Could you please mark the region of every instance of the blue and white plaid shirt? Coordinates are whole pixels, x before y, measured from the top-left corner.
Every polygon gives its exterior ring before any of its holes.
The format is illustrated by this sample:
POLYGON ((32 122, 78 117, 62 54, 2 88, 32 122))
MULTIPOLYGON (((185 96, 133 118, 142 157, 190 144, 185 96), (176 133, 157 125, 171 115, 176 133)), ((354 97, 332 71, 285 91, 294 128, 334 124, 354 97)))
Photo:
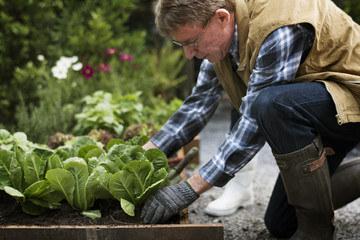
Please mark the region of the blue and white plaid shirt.
MULTIPOLYGON (((313 31, 300 24, 280 28, 270 34, 265 40, 258 54, 255 66, 249 79, 247 93, 242 99, 242 104, 240 108, 241 117, 226 139, 218 149, 216 153, 208 163, 200 169, 199 173, 206 181, 215 186, 223 186, 233 177, 235 173, 245 166, 263 146, 265 141, 259 130, 252 108, 253 103, 261 90, 269 86, 291 83, 294 79, 299 66, 311 49, 314 37, 313 31)), ((150 140, 164 152, 169 155, 187 143, 201 131, 215 111, 224 93, 223 89, 217 77, 212 64, 205 59, 201 65, 196 85, 193 89, 192 93, 184 102, 177 112, 172 116, 158 133, 150 140)), ((229 52, 231 56, 233 68, 236 69, 239 64, 239 52, 237 31, 235 26, 234 37, 229 52)))

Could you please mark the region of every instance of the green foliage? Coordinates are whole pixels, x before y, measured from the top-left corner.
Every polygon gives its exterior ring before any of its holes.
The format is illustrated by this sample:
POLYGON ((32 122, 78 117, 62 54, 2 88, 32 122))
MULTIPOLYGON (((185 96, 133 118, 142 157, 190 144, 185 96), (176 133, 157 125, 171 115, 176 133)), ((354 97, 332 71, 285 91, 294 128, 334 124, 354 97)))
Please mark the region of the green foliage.
MULTIPOLYGON (((135 40, 140 34, 136 32, 128 33, 125 23, 129 17, 131 12, 136 6, 137 0, 84 1, 66 0, 51 0, 29 1, 22 0, 18 1, 0 1, 0 37, 1 41, 0 52, 0 68, 2 83, 2 87, 0 91, 0 105, 2 120, 7 123, 12 120, 13 110, 18 103, 18 91, 32 93, 38 82, 31 76, 23 78, 14 78, 16 69, 26 68, 30 65, 38 66, 37 56, 44 55, 51 65, 55 63, 56 59, 62 55, 75 55, 95 58, 110 46, 115 45, 124 49, 134 48, 134 44, 139 42, 135 40), (125 41, 132 37, 135 41, 125 41)), ((29 98, 25 97, 24 102, 34 101, 30 93, 29 98)), ((139 51, 144 50, 139 46, 139 51)))
MULTIPOLYGON (((167 158, 165 154, 158 149, 150 149, 146 151, 140 147, 125 145, 114 145, 109 152, 109 159, 114 159, 115 161, 110 163, 111 167, 108 167, 109 169, 114 167, 114 163, 119 170, 114 172, 114 173, 109 181, 109 191, 115 198, 119 200, 124 211, 130 216, 134 216, 134 212, 135 206, 141 204, 157 189, 166 183, 169 168, 167 162, 167 158), (116 153, 116 157, 111 156, 116 153)), ((109 164, 109 161, 103 164, 109 164)))
POLYGON ((359 24, 360 24, 360 0, 344 0, 345 9, 343 10, 346 12, 353 18, 353 20, 359 24))
POLYGON ((172 99, 175 95, 165 96, 163 95, 169 94, 168 90, 170 89, 174 90, 178 85, 184 82, 186 76, 182 75, 179 75, 183 68, 185 63, 184 59, 184 55, 182 49, 174 50, 172 42, 167 42, 167 44, 161 48, 159 52, 157 52, 154 50, 149 62, 148 71, 149 81, 153 82, 153 89, 155 89, 155 95, 160 94, 167 100, 172 99))
POLYGON ((135 136, 144 135, 151 137, 155 133, 180 106, 183 101, 175 97, 170 103, 166 103, 164 99, 160 97, 154 98, 153 102, 149 105, 144 105, 141 97, 141 93, 137 92, 133 94, 121 95, 112 94, 108 92, 98 91, 90 96, 86 96, 83 100, 85 104, 83 107, 82 112, 76 115, 77 123, 74 129, 75 133, 81 135, 86 133, 93 129, 103 129, 122 137, 127 140, 135 136), (126 130, 126 134, 124 135, 125 130, 126 130))
POLYGON ((47 162, 53 151, 42 148, 35 148, 28 151, 24 151, 16 146, 12 151, 4 150, 0 150, 0 189, 17 199, 20 203, 24 212, 33 215, 38 215, 47 209, 54 209, 60 207, 59 203, 63 198, 51 188, 49 183, 44 178, 46 170, 47 162))
POLYGON ((0 129, 0 149, 4 149, 9 151, 13 151, 17 148, 19 148, 23 150, 23 151, 27 151, 36 147, 40 145, 36 144, 35 144, 28 140, 26 134, 22 132, 15 132, 14 134, 10 134, 10 132, 5 129, 0 129))
MULTIPOLYGON (((166 45, 163 49, 156 51, 146 46, 147 33, 143 30, 128 29, 126 22, 139 1, 135 0, 84 1, 64 0, 56 0, 24 1, 18 2, 0 1, 0 38, 2 42, 0 49, 0 68, 2 84, 0 91, 0 104, 1 126, 10 130, 25 132, 31 141, 45 144, 49 137, 57 132, 70 133, 84 130, 83 126, 74 129, 77 122, 74 116, 82 111, 82 99, 99 90, 120 96, 142 92, 139 103, 154 107, 157 101, 154 97, 159 94, 168 103, 176 94, 175 88, 185 79, 182 75, 182 68, 185 62, 184 55, 180 49, 174 49, 172 45, 166 45), (58 64, 65 56, 73 56, 77 59, 69 65, 59 70, 58 64), (83 68, 74 70, 75 64, 81 64, 83 68)), ((113 133, 120 132, 120 125, 134 124, 139 123, 136 117, 132 118, 133 122, 128 122, 128 114, 125 119, 110 124, 113 133)), ((105 113, 99 110, 100 118, 105 113)))
POLYGON ((130 94, 123 96, 117 96, 101 91, 97 91, 93 95, 84 97, 85 106, 83 108, 82 112, 76 115, 77 123, 74 130, 80 135, 90 131, 92 129, 104 129, 121 136, 125 128, 132 123, 140 123, 142 116, 142 112, 143 106, 139 100, 140 93, 130 94))
POLYGON ((142 203, 158 188, 168 183, 167 177, 169 168, 165 154, 158 149, 152 149, 145 151, 141 146, 150 139, 145 136, 138 136, 128 141, 120 139, 112 139, 107 146, 108 152, 104 150, 102 144, 94 141, 86 136, 73 137, 66 145, 53 150, 23 141, 19 142, 15 141, 18 134, 11 135, 8 131, 0 129, 0 189, 15 198, 21 205, 24 212, 33 215, 39 215, 46 210, 60 207, 60 203, 64 198, 70 206, 85 216, 96 218, 101 217, 101 211, 92 208, 97 199, 118 199, 122 207, 127 214, 134 216, 135 206, 142 203), (19 146, 26 146, 25 150, 19 146))
POLYGON ((167 120, 172 116, 175 111, 179 109, 183 102, 182 100, 176 97, 175 97, 171 100, 169 102, 165 101, 162 97, 158 96, 158 97, 153 99, 153 103, 150 105, 146 105, 144 108, 144 114, 146 117, 147 121, 155 123, 154 124, 155 129, 160 130, 160 129, 164 123, 165 124, 167 120))

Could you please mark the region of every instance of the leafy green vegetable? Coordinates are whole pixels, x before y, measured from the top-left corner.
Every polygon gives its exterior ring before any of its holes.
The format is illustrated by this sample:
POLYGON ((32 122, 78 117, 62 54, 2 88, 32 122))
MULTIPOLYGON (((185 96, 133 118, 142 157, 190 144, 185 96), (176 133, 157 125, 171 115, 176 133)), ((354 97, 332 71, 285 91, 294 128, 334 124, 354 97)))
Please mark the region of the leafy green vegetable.
MULTIPOLYGON (((16 143, 11 146, 10 150, 0 148, 0 189, 15 198, 21 205, 24 212, 34 215, 40 215, 44 210, 59 208, 61 200, 65 199, 71 207, 82 212, 84 216, 96 218, 101 216, 100 211, 92 208, 97 199, 117 199, 125 212, 130 216, 134 216, 135 207, 141 204, 158 188, 168 184, 167 176, 169 169, 166 156, 160 149, 152 149, 145 151, 141 146, 150 139, 146 136, 138 136, 126 141, 119 139, 113 139, 107 144, 108 153, 103 149, 103 145, 93 141, 87 136, 75 137, 65 145, 53 150, 49 148, 35 145, 31 148, 22 148, 16 143)), ((6 131, 0 131, 0 139, 10 139, 14 137, 6 131)))
POLYGON ((109 152, 107 161, 103 163, 110 172, 114 173, 109 181, 109 191, 115 198, 119 200, 123 209, 128 215, 133 216, 134 212, 135 206, 142 204, 155 190, 164 185, 167 184, 167 175, 169 169, 166 156, 160 149, 151 149, 147 151, 143 150, 140 145, 131 145, 119 144, 112 147, 109 152))
MULTIPOLYGON (((88 158, 88 163, 83 158, 75 157, 70 158, 63 162, 64 166, 62 170, 62 168, 51 169, 47 171, 46 178, 50 183, 53 189, 62 194, 62 195, 71 206, 74 209, 83 211, 83 215, 90 215, 87 212, 93 205, 97 198, 111 198, 111 196, 101 183, 99 176, 108 172, 100 165, 101 154, 99 158, 95 157, 88 158)), ((90 152, 96 150, 92 147, 90 152)), ((98 215, 91 215, 92 217, 96 217, 98 215)), ((90 146, 85 146, 87 150, 90 146)), ((83 150, 78 152, 84 152, 83 150)))
POLYGON ((48 181, 44 180, 44 176, 46 169, 47 162, 53 153, 50 149, 38 148, 25 152, 21 149, 15 146, 14 151, 0 150, 0 188, 10 195, 17 199, 21 205, 24 212, 34 215, 38 215, 47 209, 52 209, 57 208, 61 205, 59 203, 63 198, 50 187, 48 181))
POLYGON ((0 129, 0 149, 10 150, 8 151, 14 150, 15 146, 20 148, 24 151, 26 151, 34 148, 40 145, 36 144, 35 144, 27 140, 27 137, 25 133, 21 132, 17 132, 12 135, 8 131, 4 129, 0 129))
POLYGON ((102 91, 98 91, 89 96, 83 97, 84 106, 82 112, 76 115, 77 123, 74 130, 75 131, 81 134, 88 132, 93 129, 103 129, 117 135, 122 136, 124 129, 128 126, 134 123, 140 123, 142 116, 143 105, 139 100, 140 92, 129 94, 123 96, 119 95, 114 95, 110 93, 102 91))

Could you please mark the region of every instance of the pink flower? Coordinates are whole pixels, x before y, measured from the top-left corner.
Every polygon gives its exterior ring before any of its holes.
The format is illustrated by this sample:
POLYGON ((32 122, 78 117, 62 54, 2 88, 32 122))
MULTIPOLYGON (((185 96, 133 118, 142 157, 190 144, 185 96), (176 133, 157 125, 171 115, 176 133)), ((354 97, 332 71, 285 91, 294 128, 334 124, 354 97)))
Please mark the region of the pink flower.
POLYGON ((117 48, 110 48, 108 49, 107 49, 106 53, 109 54, 113 54, 119 51, 118 50, 117 48))
POLYGON ((133 57, 130 55, 125 53, 121 53, 119 56, 119 59, 122 61, 126 61, 130 62, 131 61, 133 57))
POLYGON ((82 75, 87 79, 89 79, 93 77, 94 73, 94 68, 92 66, 85 64, 81 72, 82 75))
POLYGON ((100 64, 97 66, 100 72, 104 72, 112 70, 111 69, 111 68, 108 64, 104 63, 100 64))

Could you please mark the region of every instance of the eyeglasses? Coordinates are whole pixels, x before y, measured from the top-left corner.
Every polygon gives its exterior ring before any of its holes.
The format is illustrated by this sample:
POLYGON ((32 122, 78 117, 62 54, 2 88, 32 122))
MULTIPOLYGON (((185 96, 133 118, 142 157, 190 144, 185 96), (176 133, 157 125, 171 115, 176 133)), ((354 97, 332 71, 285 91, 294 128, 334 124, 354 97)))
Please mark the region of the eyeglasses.
POLYGON ((208 27, 210 21, 209 21, 203 30, 201 34, 198 39, 192 42, 188 43, 183 43, 179 41, 173 39, 172 42, 176 45, 182 47, 190 47, 198 49, 198 45, 201 40, 201 39, 207 28, 207 25, 208 27))

